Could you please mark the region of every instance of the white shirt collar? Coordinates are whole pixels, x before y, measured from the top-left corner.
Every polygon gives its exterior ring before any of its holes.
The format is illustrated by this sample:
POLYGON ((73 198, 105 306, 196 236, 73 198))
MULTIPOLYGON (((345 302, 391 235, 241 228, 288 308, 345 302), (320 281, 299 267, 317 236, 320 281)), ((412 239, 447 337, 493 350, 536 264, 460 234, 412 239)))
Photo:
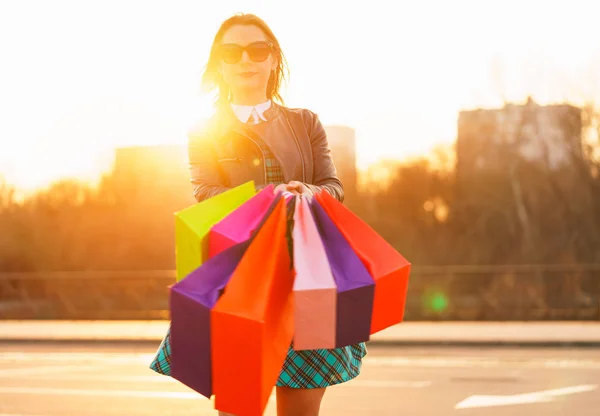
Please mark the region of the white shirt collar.
POLYGON ((236 115, 239 120, 243 123, 247 123, 252 115, 253 111, 255 111, 259 118, 264 121, 267 121, 264 116, 264 112, 271 107, 271 100, 266 101, 266 102, 253 106, 231 104, 232 109, 236 115))

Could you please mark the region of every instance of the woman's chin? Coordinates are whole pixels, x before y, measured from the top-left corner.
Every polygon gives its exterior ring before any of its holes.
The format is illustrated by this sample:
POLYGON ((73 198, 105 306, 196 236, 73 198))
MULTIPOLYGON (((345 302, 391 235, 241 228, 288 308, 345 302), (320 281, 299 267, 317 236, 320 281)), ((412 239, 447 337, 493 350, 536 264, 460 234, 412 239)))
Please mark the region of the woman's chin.
MULTIPOLYGON (((255 76, 254 77, 246 78, 242 78, 238 79, 236 83, 236 87, 237 87, 244 90, 249 89, 260 88, 263 84, 259 78, 255 76)), ((265 84, 265 88, 266 90, 266 86, 265 84)))

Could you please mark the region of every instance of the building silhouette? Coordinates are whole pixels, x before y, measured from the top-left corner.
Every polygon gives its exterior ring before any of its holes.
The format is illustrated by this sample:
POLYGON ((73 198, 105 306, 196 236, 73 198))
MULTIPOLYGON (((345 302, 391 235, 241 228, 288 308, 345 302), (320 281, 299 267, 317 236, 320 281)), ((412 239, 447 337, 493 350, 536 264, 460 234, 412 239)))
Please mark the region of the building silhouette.
POLYGON ((483 170, 505 170, 508 159, 517 157, 527 161, 545 165, 545 169, 556 170, 571 166, 574 160, 582 157, 582 141, 581 134, 582 128, 581 109, 568 105, 552 105, 542 106, 535 103, 530 99, 525 105, 510 104, 498 109, 481 109, 459 112, 456 157, 457 177, 472 176, 483 170))
POLYGON ((333 158, 338 172, 338 175, 344 186, 345 196, 345 203, 351 206, 356 203, 357 195, 357 172, 356 163, 357 159, 356 154, 356 140, 355 131, 352 127, 337 125, 325 126, 326 131, 333 158))

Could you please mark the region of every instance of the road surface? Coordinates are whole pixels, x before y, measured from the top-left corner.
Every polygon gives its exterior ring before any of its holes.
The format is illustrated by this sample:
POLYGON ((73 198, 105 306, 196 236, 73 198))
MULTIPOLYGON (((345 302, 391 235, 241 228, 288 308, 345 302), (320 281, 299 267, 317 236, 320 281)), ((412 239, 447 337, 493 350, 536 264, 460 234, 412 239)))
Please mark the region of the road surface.
MULTIPOLYGON (((479 415, 493 416, 566 415, 590 416, 598 414, 600 407, 600 350, 594 349, 443 348, 373 347, 369 351, 361 376, 354 381, 328 390, 323 403, 322 416, 479 415)), ((85 416, 216 415, 212 402, 199 396, 186 387, 167 377, 156 374, 147 368, 156 348, 136 344, 68 344, 55 342, 35 345, 30 344, 0 343, 0 416, 61 416, 70 415, 85 416)), ((264 415, 275 416, 275 407, 272 401, 264 415)))

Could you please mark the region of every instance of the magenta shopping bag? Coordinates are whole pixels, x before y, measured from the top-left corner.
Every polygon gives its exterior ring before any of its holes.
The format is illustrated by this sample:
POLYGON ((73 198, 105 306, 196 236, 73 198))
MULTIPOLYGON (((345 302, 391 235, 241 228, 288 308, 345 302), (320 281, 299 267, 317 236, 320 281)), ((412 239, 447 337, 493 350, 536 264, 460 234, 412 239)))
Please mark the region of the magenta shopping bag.
POLYGON ((363 263, 334 223, 316 199, 311 199, 311 209, 321 237, 333 275, 337 289, 336 326, 336 347, 341 347, 368 341, 370 337, 371 322, 374 298, 375 283, 363 263))
POLYGON ((250 238, 252 232, 256 230, 275 199, 274 187, 272 184, 265 187, 254 196, 243 204, 212 227, 209 233, 209 258, 214 256, 225 249, 250 238))
POLYGON ((335 281, 330 267, 326 252, 310 208, 306 198, 297 197, 296 202, 292 235, 293 241, 293 253, 295 276, 293 289, 294 295, 294 340, 293 345, 295 350, 320 349, 330 349, 336 347, 336 321, 337 293, 335 281))

